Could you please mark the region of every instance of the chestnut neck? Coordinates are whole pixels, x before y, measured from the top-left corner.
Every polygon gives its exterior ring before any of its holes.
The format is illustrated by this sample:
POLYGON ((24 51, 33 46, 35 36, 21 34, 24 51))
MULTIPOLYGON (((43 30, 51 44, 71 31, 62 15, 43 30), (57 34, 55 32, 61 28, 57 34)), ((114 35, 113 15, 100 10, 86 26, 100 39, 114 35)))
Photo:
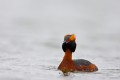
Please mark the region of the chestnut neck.
POLYGON ((72 52, 68 49, 67 48, 63 59, 64 60, 72 61, 72 52))

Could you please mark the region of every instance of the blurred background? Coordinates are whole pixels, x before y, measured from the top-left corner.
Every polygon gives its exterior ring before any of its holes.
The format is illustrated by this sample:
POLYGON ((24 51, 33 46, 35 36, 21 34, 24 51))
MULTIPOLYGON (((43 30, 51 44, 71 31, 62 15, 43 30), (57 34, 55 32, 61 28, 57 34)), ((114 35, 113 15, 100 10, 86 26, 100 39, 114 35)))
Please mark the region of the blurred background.
POLYGON ((46 80, 50 79, 55 80, 68 79, 72 80, 81 79, 87 79, 83 76, 81 77, 79 76, 83 75, 87 76, 89 80, 94 78, 96 80, 119 80, 120 76, 120 19, 120 0, 0 0, 0 79, 3 80, 46 80), (56 72, 57 67, 61 61, 64 54, 61 47, 63 41, 64 35, 68 34, 72 34, 72 33, 76 34, 77 40, 76 39, 77 44, 77 48, 75 53, 73 54, 73 58, 83 58, 89 60, 97 65, 99 69, 98 73, 92 74, 73 74, 76 76, 71 76, 67 78, 61 77, 58 70, 56 72))

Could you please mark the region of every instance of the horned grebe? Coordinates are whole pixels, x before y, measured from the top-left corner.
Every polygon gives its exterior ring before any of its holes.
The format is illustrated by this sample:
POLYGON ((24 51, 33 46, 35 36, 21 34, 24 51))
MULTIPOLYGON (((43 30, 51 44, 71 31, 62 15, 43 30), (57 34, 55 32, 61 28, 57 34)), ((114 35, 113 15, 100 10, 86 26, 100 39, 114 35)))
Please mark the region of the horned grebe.
POLYGON ((64 73, 77 71, 90 72, 97 71, 98 69, 96 65, 92 63, 87 60, 82 59, 78 59, 72 60, 72 53, 75 51, 76 47, 76 41, 75 43, 76 38, 74 34, 70 35, 65 35, 63 45, 62 43, 62 48, 65 53, 65 54, 62 61, 58 67, 58 69, 62 71, 64 73))

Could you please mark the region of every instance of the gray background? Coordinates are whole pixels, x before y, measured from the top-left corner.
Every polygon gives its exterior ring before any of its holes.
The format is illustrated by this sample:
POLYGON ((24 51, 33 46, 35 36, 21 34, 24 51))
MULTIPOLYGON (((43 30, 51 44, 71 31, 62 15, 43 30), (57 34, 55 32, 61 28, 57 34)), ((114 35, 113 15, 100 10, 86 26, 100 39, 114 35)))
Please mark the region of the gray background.
POLYGON ((47 79, 56 80, 62 80, 60 79, 67 80, 78 80, 82 79, 91 80, 119 80, 120 76, 120 29, 120 0, 0 0, 0 80, 49 80, 47 79), (76 34, 77 40, 76 39, 77 44, 77 48, 75 53, 73 53, 73 58, 83 58, 89 60, 98 66, 99 70, 98 72, 90 73, 71 73, 68 77, 64 77, 60 71, 56 70, 63 57, 64 53, 61 48, 62 42, 63 42, 63 38, 65 34, 72 34, 72 33, 76 34))

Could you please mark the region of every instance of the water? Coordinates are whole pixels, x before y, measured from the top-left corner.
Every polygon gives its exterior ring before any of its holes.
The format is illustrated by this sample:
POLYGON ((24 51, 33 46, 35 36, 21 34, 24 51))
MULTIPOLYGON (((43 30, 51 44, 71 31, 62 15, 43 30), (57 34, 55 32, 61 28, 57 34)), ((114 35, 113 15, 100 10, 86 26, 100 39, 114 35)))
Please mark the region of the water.
POLYGON ((48 79, 55 80, 111 80, 119 80, 120 78, 120 40, 120 22, 119 24, 120 18, 119 1, 114 1, 104 0, 98 1, 94 0, 90 1, 89 0, 85 1, 53 1, 45 0, 47 1, 28 0, 24 0, 12 1, 0 1, 0 80, 50 80, 48 79), (70 73, 69 76, 64 76, 61 72, 57 70, 57 68, 61 61, 64 54, 61 48, 61 43, 62 45, 64 35, 70 33, 75 33, 77 37, 77 48, 75 53, 73 53, 73 58, 81 58, 86 59, 92 62, 98 66, 99 71, 91 73, 84 72, 78 73, 70 73))

